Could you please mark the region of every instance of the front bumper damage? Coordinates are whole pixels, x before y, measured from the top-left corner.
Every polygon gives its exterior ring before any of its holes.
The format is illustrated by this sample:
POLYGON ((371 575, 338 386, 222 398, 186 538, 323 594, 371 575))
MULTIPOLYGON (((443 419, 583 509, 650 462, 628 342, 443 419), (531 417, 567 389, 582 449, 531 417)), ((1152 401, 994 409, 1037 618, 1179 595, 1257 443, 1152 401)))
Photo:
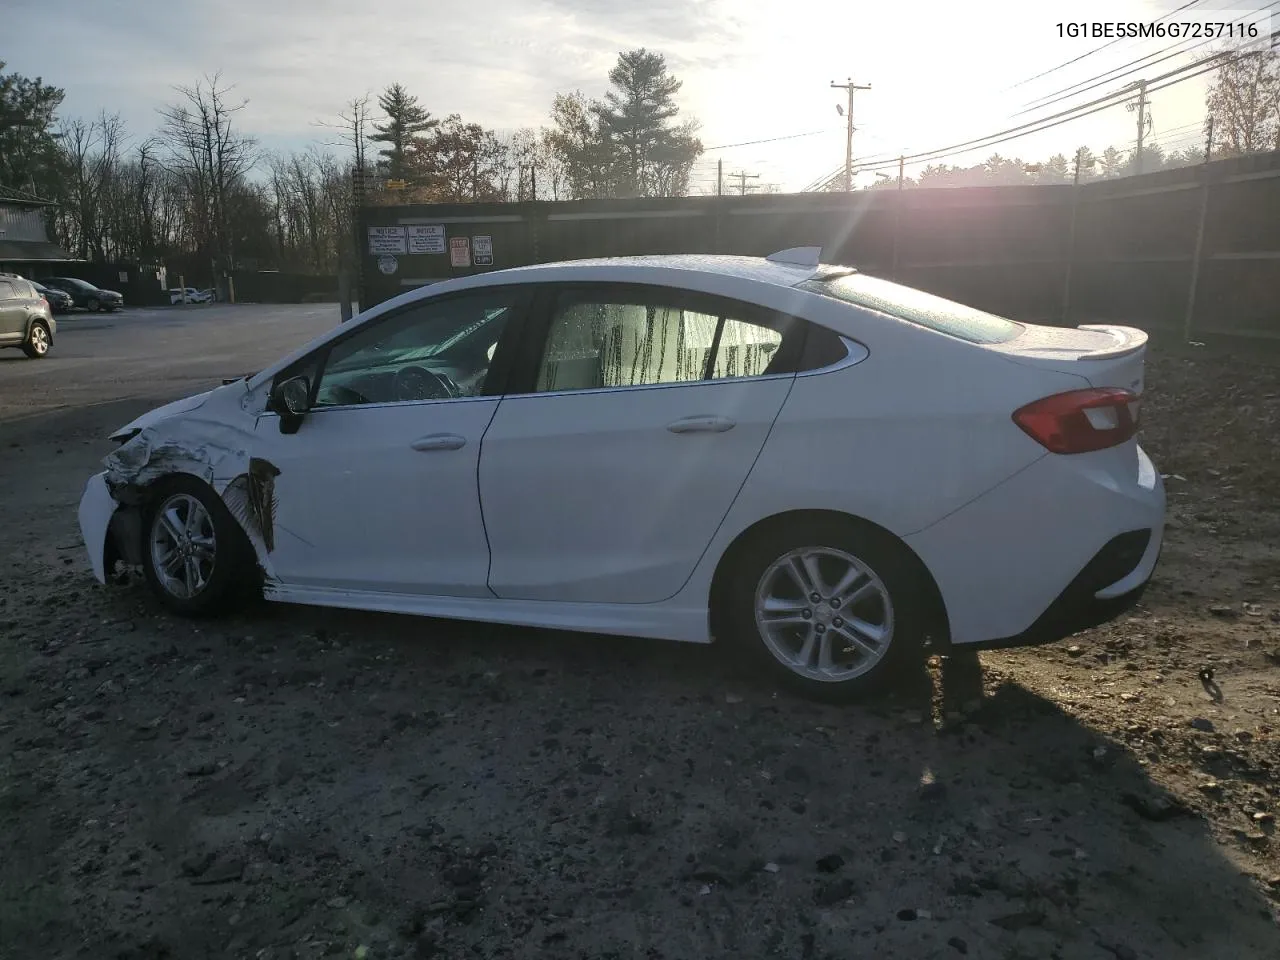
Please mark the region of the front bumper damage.
POLYGON ((133 567, 142 562, 142 516, 156 482, 174 475, 188 475, 202 480, 219 495, 244 532, 265 575, 270 577, 270 554, 274 546, 275 497, 273 480, 280 472, 273 464, 250 454, 256 415, 249 411, 243 381, 214 390, 197 405, 161 419, 142 418, 116 434, 129 438, 104 459, 105 470, 89 478, 77 514, 95 578, 106 584, 117 560, 133 567))

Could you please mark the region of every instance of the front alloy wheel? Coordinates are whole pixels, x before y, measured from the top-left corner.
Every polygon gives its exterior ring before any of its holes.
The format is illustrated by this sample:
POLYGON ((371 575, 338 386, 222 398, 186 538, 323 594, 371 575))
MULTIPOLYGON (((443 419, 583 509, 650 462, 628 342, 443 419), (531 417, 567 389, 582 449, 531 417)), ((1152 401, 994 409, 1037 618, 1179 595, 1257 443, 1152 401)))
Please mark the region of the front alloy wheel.
POLYGON ((176 599, 193 600, 211 583, 217 555, 217 538, 212 516, 200 501, 189 493, 178 493, 165 498, 153 515, 149 539, 152 568, 162 589, 176 599))
POLYGON ((151 590, 166 607, 178 614, 193 617, 215 615, 232 610, 257 587, 255 553, 244 532, 223 501, 208 484, 190 475, 176 474, 159 481, 143 513, 141 542, 144 573, 151 590))

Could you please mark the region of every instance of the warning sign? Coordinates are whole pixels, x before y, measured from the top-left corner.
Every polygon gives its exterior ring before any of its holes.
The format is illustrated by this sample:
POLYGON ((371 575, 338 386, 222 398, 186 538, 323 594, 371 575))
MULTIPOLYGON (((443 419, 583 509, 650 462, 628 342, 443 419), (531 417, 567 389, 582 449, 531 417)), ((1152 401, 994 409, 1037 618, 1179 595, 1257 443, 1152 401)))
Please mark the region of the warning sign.
POLYGON ((422 225, 408 225, 408 252, 412 254, 442 254, 446 252, 446 232, 444 224, 432 224, 422 225))
POLYGON ((376 256, 386 254, 403 254, 407 252, 405 230, 404 226, 369 226, 368 231, 369 254, 376 256))
POLYGON ((493 245, 491 236, 474 236, 472 240, 472 250, 475 266, 491 266, 493 262, 493 245))
POLYGON ((452 267, 471 267, 470 243, 468 237, 451 237, 449 241, 450 262, 452 267))

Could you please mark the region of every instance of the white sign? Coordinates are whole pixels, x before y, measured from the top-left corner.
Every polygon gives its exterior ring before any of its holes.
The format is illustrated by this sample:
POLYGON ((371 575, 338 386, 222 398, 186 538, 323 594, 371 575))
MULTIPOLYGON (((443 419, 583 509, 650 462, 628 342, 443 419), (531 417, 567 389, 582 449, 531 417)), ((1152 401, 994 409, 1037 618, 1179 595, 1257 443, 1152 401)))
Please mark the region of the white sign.
POLYGON ((118 279, 120 283, 128 283, 128 271, 118 271, 118 279))
POLYGON ((472 249, 475 266, 489 266, 493 264, 493 244, 491 236, 474 236, 472 240, 472 249))
POLYGON ((470 267, 471 263, 469 237, 452 237, 449 241, 450 261, 452 267, 470 267))
POLYGON ((398 268, 398 262, 395 256, 387 254, 378 257, 378 266, 380 271, 385 275, 390 275, 395 273, 398 268))
POLYGON ((413 254, 442 254, 446 252, 446 232, 444 224, 430 224, 426 225, 408 225, 408 253, 413 254))
POLYGON ((369 253, 373 255, 390 254, 403 254, 407 252, 405 228, 401 226, 369 226, 368 231, 369 253))

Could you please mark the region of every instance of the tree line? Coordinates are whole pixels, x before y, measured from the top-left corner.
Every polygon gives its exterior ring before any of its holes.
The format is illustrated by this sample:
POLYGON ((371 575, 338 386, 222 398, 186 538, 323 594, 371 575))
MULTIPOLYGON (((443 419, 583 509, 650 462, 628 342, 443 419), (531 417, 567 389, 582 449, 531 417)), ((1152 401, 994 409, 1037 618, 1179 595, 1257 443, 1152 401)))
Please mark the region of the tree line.
POLYGON ((52 238, 79 259, 162 263, 190 278, 215 278, 231 266, 331 274, 353 256, 353 189, 358 171, 368 203, 508 201, 687 194, 690 169, 702 150, 693 121, 679 121, 679 80, 672 76, 662 55, 641 48, 621 53, 602 99, 588 99, 579 91, 555 96, 549 126, 498 133, 454 114, 437 118, 400 84, 392 84, 377 99, 378 115, 367 97, 350 101, 336 124, 348 148, 340 153, 317 146, 289 153, 269 153, 241 129, 239 115, 247 104, 219 74, 176 89, 174 101, 160 108, 157 129, 141 137, 133 136, 119 116, 105 111, 92 119, 61 116, 64 91, 39 79, 0 72, 0 191, 52 201, 47 214, 52 238))
MULTIPOLYGON (((555 95, 545 125, 499 132, 455 114, 436 115, 401 83, 348 103, 335 124, 346 146, 339 152, 318 145, 290 153, 269 153, 241 129, 239 114, 247 104, 219 74, 175 90, 172 102, 160 108, 156 129, 139 137, 128 131, 119 116, 105 111, 92 119, 62 116, 63 90, 37 79, 0 71, 0 190, 47 199, 50 236, 76 256, 87 260, 156 262, 204 281, 233 266, 328 274, 353 257, 353 185, 359 172, 367 203, 514 201, 688 195, 691 171, 703 150, 696 121, 682 118, 677 100, 681 86, 661 54, 641 48, 620 53, 599 99, 575 91, 555 95)), ((1214 126, 1214 158, 1280 148, 1280 54, 1267 50, 1228 57, 1206 94, 1206 113, 1214 126)), ((1061 153, 1037 164, 996 154, 974 167, 931 165, 902 184, 915 187, 1071 182, 1074 160, 1061 153)), ((1124 175, 1138 169, 1132 152, 1110 147, 1096 154, 1082 147, 1081 180, 1124 175)), ((1167 154, 1154 144, 1143 149, 1142 171, 1201 162, 1204 153, 1196 147, 1167 154)), ((897 187, 897 178, 886 172, 875 187, 897 187)))

